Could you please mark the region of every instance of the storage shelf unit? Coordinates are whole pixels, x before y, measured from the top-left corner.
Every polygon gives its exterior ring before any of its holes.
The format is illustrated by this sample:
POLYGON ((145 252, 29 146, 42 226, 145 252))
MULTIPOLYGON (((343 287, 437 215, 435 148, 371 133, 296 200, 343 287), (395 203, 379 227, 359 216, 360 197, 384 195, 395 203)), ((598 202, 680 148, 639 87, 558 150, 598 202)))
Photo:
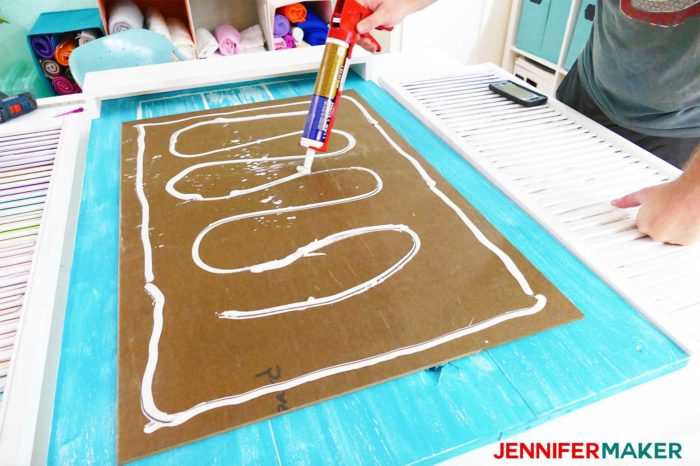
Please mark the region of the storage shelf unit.
POLYGON ((517 58, 523 57, 548 69, 553 78, 547 81, 553 83, 539 89, 551 96, 573 64, 588 40, 593 22, 596 0, 513 0, 502 65, 507 71, 514 72, 517 58))

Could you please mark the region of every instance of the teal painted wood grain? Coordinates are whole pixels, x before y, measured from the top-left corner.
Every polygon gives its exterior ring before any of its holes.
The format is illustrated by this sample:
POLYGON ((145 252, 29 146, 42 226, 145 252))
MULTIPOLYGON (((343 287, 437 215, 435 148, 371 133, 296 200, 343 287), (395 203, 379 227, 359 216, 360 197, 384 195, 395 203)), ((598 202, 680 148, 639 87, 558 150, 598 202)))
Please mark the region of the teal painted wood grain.
MULTIPOLYGON (((686 355, 644 319, 481 175, 390 97, 374 85, 351 75, 346 86, 356 90, 570 299, 587 315, 585 320, 539 334, 456 361, 434 371, 422 371, 275 418, 174 449, 137 462, 144 465, 219 464, 431 464, 523 430, 572 409, 680 367, 688 361, 686 355)), ((49 464, 114 464, 116 451, 116 379, 119 144, 121 122, 135 119, 140 102, 143 118, 309 94, 313 87, 313 76, 302 76, 107 102, 103 105, 103 117, 93 123, 84 184, 64 334, 49 456, 49 464)))

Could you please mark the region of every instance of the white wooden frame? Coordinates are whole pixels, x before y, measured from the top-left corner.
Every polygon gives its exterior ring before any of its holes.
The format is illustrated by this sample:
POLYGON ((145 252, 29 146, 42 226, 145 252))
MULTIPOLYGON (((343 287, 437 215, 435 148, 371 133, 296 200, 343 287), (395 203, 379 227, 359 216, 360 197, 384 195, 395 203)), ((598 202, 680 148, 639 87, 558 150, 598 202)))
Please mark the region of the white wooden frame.
MULTIPOLYGON (((63 321, 68 290, 79 204, 86 145, 87 121, 83 114, 73 114, 59 120, 43 117, 43 124, 16 122, 21 124, 0 128, 0 134, 30 127, 37 130, 61 127, 62 131, 44 212, 13 351, 5 394, 0 411, 0 463, 14 465, 41 464, 46 461, 61 344, 63 321)), ((72 99, 62 99, 58 101, 47 100, 48 111, 60 113, 71 107, 50 107, 57 104, 64 104, 72 99)))
MULTIPOLYGON (((700 350, 700 342, 664 312, 660 311, 657 305, 624 280, 612 280, 608 277, 620 276, 576 237, 566 230, 551 226, 559 224, 550 214, 524 194, 519 187, 503 178, 493 167, 478 156, 479 151, 466 143, 463 139, 456 136, 438 119, 424 110, 419 103, 401 87, 400 83, 406 81, 406 71, 395 66, 387 67, 378 64, 379 84, 405 107, 409 110, 490 180, 544 227, 646 317, 661 329, 675 342, 687 352, 692 353, 700 350)), ((643 161, 671 178, 680 176, 680 170, 583 115, 569 108, 555 99, 550 99, 549 104, 556 110, 643 161)), ((487 71, 507 79, 516 80, 535 91, 533 87, 493 64, 473 66, 462 66, 461 72, 477 71, 487 71)), ((449 72, 434 71, 431 77, 436 78, 455 73, 449 72)), ((423 76, 415 79, 427 79, 423 76)))

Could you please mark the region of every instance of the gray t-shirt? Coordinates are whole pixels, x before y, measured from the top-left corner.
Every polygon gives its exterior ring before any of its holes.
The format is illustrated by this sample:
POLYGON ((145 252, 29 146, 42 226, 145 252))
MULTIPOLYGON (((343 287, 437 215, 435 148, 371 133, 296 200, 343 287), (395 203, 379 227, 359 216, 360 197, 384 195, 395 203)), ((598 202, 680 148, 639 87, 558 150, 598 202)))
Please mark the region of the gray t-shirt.
POLYGON ((697 12, 699 2, 690 0, 664 2, 640 0, 598 0, 592 34, 578 61, 578 70, 583 85, 590 96, 611 120, 622 126, 640 133, 655 136, 683 138, 688 137, 700 137, 700 16, 697 12), (668 25, 669 12, 661 12, 662 16, 655 13, 634 10, 635 4, 646 4, 675 8, 685 7, 673 21, 681 24, 668 25))

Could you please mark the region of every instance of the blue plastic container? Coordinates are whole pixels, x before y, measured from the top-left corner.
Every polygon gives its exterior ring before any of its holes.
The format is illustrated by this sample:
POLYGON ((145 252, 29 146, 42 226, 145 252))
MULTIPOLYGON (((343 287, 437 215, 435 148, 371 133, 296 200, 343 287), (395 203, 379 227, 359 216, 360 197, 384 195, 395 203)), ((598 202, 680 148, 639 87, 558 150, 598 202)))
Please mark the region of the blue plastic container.
POLYGON ((74 79, 82 87, 85 76, 88 72, 93 72, 146 65, 159 64, 171 62, 174 54, 179 60, 186 60, 170 40, 159 34, 145 29, 132 29, 109 35, 95 40, 75 49, 71 55, 69 60, 74 79))
MULTIPOLYGON (((90 8, 88 9, 83 9, 42 13, 38 18, 27 35, 27 41, 30 52, 32 51, 31 38, 38 35, 45 35, 60 34, 90 29, 99 29, 103 34, 102 22, 98 8, 90 8)), ((37 73, 46 83, 48 88, 52 88, 49 78, 45 77, 40 64, 40 58, 36 54, 32 52, 33 59, 37 73)))

